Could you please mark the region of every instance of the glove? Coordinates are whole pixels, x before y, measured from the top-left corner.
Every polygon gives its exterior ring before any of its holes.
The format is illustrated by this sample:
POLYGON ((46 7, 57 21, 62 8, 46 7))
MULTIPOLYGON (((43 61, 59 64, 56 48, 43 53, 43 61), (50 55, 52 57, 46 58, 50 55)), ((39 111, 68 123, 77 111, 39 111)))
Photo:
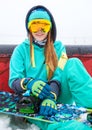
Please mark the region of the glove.
POLYGON ((39 114, 46 116, 56 115, 55 114, 57 113, 57 109, 56 102, 52 99, 47 99, 43 100, 43 101, 40 106, 39 114))
POLYGON ((24 88, 26 90, 30 90, 30 93, 31 91, 33 95, 36 95, 34 96, 41 98, 39 99, 43 99, 49 96, 50 94, 51 89, 49 85, 43 81, 38 79, 34 79, 28 78, 26 80, 25 78, 22 84, 22 88, 24 88))

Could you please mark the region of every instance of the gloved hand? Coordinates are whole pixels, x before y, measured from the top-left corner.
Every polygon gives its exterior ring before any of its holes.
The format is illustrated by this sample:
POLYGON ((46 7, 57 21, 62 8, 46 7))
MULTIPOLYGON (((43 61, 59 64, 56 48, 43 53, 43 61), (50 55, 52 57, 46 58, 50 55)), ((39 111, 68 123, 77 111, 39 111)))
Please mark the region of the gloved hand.
POLYGON ((43 99, 49 96, 50 94, 51 89, 49 85, 43 81, 38 79, 33 79, 29 78, 31 79, 27 78, 29 79, 25 79, 22 84, 25 89, 26 90, 30 90, 30 92, 33 92, 31 93, 37 97, 40 97, 38 98, 43 99))
POLYGON ((44 99, 46 100, 42 100, 44 101, 42 102, 40 107, 39 114, 46 116, 56 115, 55 114, 57 113, 57 109, 56 102, 52 99, 44 99))

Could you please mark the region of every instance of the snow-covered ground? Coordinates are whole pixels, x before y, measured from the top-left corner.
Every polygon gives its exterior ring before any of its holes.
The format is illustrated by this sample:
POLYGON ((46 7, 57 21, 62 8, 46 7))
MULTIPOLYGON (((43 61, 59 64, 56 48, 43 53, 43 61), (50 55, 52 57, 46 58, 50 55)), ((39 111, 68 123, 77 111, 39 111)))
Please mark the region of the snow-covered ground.
POLYGON ((23 118, 14 118, 14 117, 9 115, 9 116, 4 114, 0 114, 0 130, 40 130, 37 126, 33 124, 26 123, 21 119, 23 118))

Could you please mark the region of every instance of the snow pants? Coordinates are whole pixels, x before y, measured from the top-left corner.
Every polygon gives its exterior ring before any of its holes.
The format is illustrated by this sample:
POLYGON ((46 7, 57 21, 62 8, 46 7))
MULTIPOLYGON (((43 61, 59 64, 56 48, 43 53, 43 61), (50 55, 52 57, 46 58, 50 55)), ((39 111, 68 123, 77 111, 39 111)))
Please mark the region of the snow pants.
POLYGON ((58 99, 59 102, 67 104, 67 103, 70 104, 74 101, 76 105, 89 108, 92 108, 92 78, 87 71, 81 61, 77 58, 70 58, 67 62, 65 66, 64 70, 61 70, 61 93, 58 99))
MULTIPOLYGON (((92 108, 92 80, 91 76, 90 76, 80 60, 77 58, 69 58, 63 70, 60 70, 61 82, 61 92, 59 97, 58 100, 61 103, 70 104, 74 102, 75 102, 76 105, 89 108, 92 108)), ((92 130, 92 128, 90 128, 87 126, 79 122, 75 121, 68 121, 64 123, 62 122, 54 124, 51 124, 38 121, 34 121, 30 120, 31 122, 35 124, 43 130, 74 130, 92 130)))

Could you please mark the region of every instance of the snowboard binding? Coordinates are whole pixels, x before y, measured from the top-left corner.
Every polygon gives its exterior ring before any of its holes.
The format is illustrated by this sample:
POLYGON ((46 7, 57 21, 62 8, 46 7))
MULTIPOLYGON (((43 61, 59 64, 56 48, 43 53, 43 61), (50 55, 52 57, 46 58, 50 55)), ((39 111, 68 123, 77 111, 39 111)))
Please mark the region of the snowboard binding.
POLYGON ((29 96, 24 96, 22 94, 17 102, 16 106, 17 112, 25 114, 34 114, 38 112, 39 111, 40 101, 41 103, 40 99, 37 98, 31 95, 29 96))
POLYGON ((90 113, 87 115, 87 119, 92 125, 92 113, 90 113))

